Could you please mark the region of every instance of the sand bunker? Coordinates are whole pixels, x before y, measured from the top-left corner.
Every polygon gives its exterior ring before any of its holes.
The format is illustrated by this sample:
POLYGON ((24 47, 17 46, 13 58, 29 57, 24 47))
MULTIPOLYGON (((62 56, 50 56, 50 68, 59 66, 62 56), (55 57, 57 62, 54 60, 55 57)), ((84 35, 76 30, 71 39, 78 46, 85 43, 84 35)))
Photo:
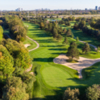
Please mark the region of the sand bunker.
POLYGON ((26 48, 30 46, 30 44, 26 44, 24 45, 26 48))
POLYGON ((100 62, 100 58, 98 59, 90 59, 82 57, 79 57, 79 59, 77 63, 73 63, 67 62, 68 57, 64 54, 62 54, 60 55, 53 60, 54 63, 64 65, 68 67, 78 71, 80 80, 82 77, 82 70, 85 68, 89 67, 98 62, 100 62))

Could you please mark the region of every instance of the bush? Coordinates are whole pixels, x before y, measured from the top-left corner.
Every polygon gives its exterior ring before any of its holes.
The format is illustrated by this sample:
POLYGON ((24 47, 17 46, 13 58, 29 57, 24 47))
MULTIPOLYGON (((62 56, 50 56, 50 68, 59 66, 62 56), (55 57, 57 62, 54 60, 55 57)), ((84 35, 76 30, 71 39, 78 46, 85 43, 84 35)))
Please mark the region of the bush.
POLYGON ((86 93, 88 99, 93 100, 98 100, 100 97, 100 85, 98 85, 94 84, 93 86, 92 84, 92 87, 87 88, 86 93))
POLYGON ((71 90, 70 88, 67 88, 64 93, 63 100, 80 100, 78 99, 79 93, 79 89, 75 89, 77 88, 71 90))

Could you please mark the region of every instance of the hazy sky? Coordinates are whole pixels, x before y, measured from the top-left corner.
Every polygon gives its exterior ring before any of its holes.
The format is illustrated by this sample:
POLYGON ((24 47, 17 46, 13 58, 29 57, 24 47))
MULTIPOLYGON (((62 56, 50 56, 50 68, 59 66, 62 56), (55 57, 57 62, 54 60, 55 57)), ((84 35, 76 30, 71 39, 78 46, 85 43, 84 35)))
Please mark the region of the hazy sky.
POLYGON ((75 9, 80 9, 91 8, 95 8, 95 6, 100 6, 100 0, 0 0, 0 10, 15 10, 16 8, 20 8, 19 7, 24 9, 25 10, 30 10, 42 8, 57 9, 72 9, 70 8, 75 9))

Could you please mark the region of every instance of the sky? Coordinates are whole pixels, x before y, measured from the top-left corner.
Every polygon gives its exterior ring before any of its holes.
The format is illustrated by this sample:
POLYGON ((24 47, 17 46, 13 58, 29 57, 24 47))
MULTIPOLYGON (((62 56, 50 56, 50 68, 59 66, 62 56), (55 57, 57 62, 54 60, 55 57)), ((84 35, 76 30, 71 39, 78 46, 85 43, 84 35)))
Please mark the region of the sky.
POLYGON ((57 9, 72 9, 70 8, 75 9, 84 9, 86 8, 90 9, 90 8, 94 9, 96 5, 97 6, 100 6, 100 0, 0 0, 0 10, 15 10, 17 8, 23 8, 25 10, 31 10, 45 8, 52 9, 50 10, 57 9))

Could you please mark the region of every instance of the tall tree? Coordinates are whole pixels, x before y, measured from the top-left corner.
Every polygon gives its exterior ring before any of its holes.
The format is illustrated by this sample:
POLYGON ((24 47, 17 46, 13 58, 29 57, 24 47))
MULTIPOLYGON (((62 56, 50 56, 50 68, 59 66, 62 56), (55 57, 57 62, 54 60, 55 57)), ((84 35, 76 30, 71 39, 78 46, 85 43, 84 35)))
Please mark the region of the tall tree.
POLYGON ((90 50, 90 45, 87 43, 85 43, 83 48, 82 51, 86 53, 88 53, 90 50))
POLYGON ((66 28, 64 28, 63 33, 65 34, 67 32, 66 28))
POLYGON ((68 37, 72 35, 71 29, 68 29, 66 33, 67 38, 68 37))
POLYGON ((79 56, 79 52, 77 48, 77 46, 75 42, 73 42, 69 45, 71 46, 68 48, 67 57, 68 55, 69 59, 73 60, 73 58, 77 58, 78 60, 79 56))
POLYGON ((15 69, 13 66, 14 66, 14 61, 12 57, 4 46, 0 45, 0 54, 1 52, 0 59, 0 72, 2 73, 1 77, 2 76, 5 78, 11 76, 15 69))
POLYGON ((54 28, 53 31, 53 37, 56 38, 57 38, 58 34, 58 32, 56 28, 54 28))
POLYGON ((68 44, 69 43, 67 38, 66 36, 63 42, 63 44, 68 44))
POLYGON ((40 28, 43 29, 44 29, 44 25, 45 26, 43 22, 40 23, 40 28))

